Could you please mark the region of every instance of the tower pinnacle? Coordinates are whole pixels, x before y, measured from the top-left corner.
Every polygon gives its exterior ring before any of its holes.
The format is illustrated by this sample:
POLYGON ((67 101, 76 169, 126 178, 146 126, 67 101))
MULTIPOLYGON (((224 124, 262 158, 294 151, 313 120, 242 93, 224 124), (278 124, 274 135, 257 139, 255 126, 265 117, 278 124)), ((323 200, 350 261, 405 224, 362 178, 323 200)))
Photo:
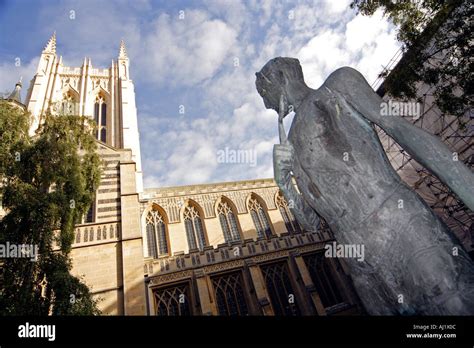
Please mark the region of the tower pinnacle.
POLYGON ((14 100, 20 103, 21 103, 21 96, 20 92, 22 87, 22 78, 21 76, 19 80, 16 84, 14 89, 7 99, 14 100))
POLYGON ((56 34, 55 30, 53 34, 51 37, 45 47, 43 51, 43 53, 51 53, 55 54, 56 52, 56 34))
POLYGON ((128 59, 127 53, 124 40, 122 39, 120 44, 119 55, 118 59, 128 59))

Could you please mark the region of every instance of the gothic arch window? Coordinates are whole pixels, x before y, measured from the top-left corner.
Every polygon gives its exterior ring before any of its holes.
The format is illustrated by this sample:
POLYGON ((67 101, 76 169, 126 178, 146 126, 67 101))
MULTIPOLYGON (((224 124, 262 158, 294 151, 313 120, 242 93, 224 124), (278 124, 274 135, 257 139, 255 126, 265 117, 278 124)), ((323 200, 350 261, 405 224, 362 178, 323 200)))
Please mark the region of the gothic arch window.
POLYGON ((106 141, 106 130, 105 128, 101 128, 100 133, 100 140, 105 143, 106 141))
POLYGON ((289 208, 288 203, 282 194, 279 192, 276 197, 276 204, 279 209, 280 212, 284 221, 286 228, 289 233, 297 233, 301 232, 300 226, 299 225, 289 208))
POLYGON ((63 98, 61 102, 61 114, 66 115, 74 115, 75 113, 75 109, 76 101, 72 93, 68 92, 63 95, 63 98))
POLYGON ((189 285, 186 283, 174 286, 156 290, 153 291, 153 295, 155 303, 156 315, 161 316, 188 316, 191 314, 190 295, 189 297, 190 292, 189 285))
POLYGON ((44 74, 45 72, 45 75, 48 70, 50 61, 49 57, 46 57, 45 60, 45 68, 43 70, 44 74))
POLYGON ((230 242, 241 241, 241 236, 239 230, 237 218, 235 213, 230 204, 225 199, 221 199, 217 207, 217 212, 226 243, 230 242))
POLYGON ((310 274, 312 280, 316 288, 322 303, 325 308, 331 307, 345 302, 343 294, 342 294, 335 278, 335 271, 331 264, 330 260, 325 257, 323 253, 316 253, 304 256, 303 258, 310 274))
POLYGON ((98 128, 97 131, 97 139, 101 140, 102 142, 106 142, 107 136, 107 132, 106 128, 107 124, 107 104, 105 98, 99 94, 96 98, 94 106, 94 119, 98 128))
POLYGON ((95 200, 95 196, 87 212, 84 217, 84 223, 91 223, 95 222, 95 209, 96 205, 95 200))
POLYGON ((261 267, 265 282, 275 314, 276 315, 285 315, 296 316, 300 315, 300 310, 297 304, 297 300, 295 297, 295 293, 290 278, 288 266, 285 260, 284 261, 267 265, 261 267))
POLYGON ((162 255, 167 255, 169 252, 168 247, 168 243, 167 232, 165 222, 162 214, 157 210, 151 210, 148 214, 146 218, 146 226, 147 248, 148 256, 155 258, 162 255))
POLYGON ((94 239, 94 232, 93 228, 90 228, 89 239, 89 241, 93 241, 94 239))
POLYGON ((88 242, 88 235, 89 237, 88 233, 88 230, 89 229, 85 228, 84 233, 84 242, 88 242))
POLYGON ((244 290, 245 288, 241 273, 239 272, 213 277, 212 280, 213 287, 219 314, 219 315, 236 316, 247 315, 249 314, 249 310, 244 290))
POLYGON ((102 235, 101 234, 101 229, 102 228, 98 227, 97 232, 97 240, 101 240, 102 235))
POLYGON ((270 225, 269 220, 265 211, 262 204, 256 195, 252 195, 248 203, 248 208, 256 229, 257 234, 259 238, 269 238, 272 234, 270 225))
POLYGON ((197 249, 202 250, 207 244, 202 219, 198 210, 194 205, 188 204, 185 208, 183 215, 188 244, 189 249, 197 249))
POLYGON ((124 61, 122 64, 124 74, 123 76, 126 80, 127 76, 127 67, 124 61))
POLYGON ((78 243, 80 243, 81 239, 81 232, 79 228, 76 232, 76 238, 75 242, 78 243))

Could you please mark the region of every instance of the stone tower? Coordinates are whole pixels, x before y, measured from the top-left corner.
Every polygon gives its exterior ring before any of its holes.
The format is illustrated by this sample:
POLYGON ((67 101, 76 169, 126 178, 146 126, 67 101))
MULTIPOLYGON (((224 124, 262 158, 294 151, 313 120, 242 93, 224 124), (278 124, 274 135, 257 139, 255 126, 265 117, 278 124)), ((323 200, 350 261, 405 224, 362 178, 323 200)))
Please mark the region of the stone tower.
MULTIPOLYGON (((81 221, 75 227, 75 237, 71 249, 72 274, 84 280, 94 297, 99 300, 99 307, 103 314, 145 315, 145 298, 143 250, 140 221, 139 193, 143 190, 139 139, 135 101, 134 86, 129 74, 129 60, 122 40, 117 60, 112 60, 110 68, 101 69, 93 67, 90 58, 84 58, 82 67, 68 67, 63 65, 61 57, 56 55, 56 37, 54 33, 41 54, 36 74, 31 81, 26 97, 25 106, 32 116, 30 134, 34 135, 44 122, 46 113, 60 116, 65 114, 85 116, 94 119, 97 125, 97 151, 102 161, 102 172, 100 185, 95 193, 95 200, 81 221)), ((19 95, 21 84, 20 81, 7 99, 21 106, 19 95)))
POLYGON ((95 120, 98 126, 96 137, 99 141, 118 149, 132 149, 132 159, 136 164, 136 176, 137 192, 143 192, 143 186, 139 137, 135 99, 134 84, 130 78, 129 61, 123 40, 121 41, 118 58, 112 61, 109 68, 102 69, 93 67, 90 58, 85 57, 81 67, 68 67, 63 65, 61 56, 56 55, 56 34, 54 33, 46 45, 42 52, 36 73, 31 82, 26 99, 26 105, 33 118, 30 134, 34 133, 41 125, 47 112, 54 114, 72 114, 91 117, 95 120))

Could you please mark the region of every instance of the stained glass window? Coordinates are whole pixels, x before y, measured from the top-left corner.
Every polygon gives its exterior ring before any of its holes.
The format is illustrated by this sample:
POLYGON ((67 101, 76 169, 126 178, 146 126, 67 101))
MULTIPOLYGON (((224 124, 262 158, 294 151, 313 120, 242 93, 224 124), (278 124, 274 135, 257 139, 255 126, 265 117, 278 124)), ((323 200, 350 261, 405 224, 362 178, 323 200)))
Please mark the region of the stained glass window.
POLYGON ((278 207, 283 218, 286 228, 289 233, 297 233, 301 232, 300 226, 299 225, 294 216, 290 210, 287 202, 283 195, 279 193, 276 198, 276 204, 278 207))
POLYGON ((212 278, 212 282, 217 305, 218 309, 219 315, 234 316, 241 316, 249 314, 248 304, 244 292, 244 286, 241 273, 237 272, 238 273, 227 274, 215 277, 212 278))
POLYGON ((95 205, 96 207, 95 201, 95 197, 89 208, 84 218, 84 223, 91 223, 95 221, 95 205))
POLYGON ((101 121, 100 125, 102 126, 106 126, 107 122, 106 123, 107 118, 106 115, 107 115, 106 111, 107 107, 105 102, 102 102, 101 107, 101 121))
POLYGON ((193 205, 189 205, 185 208, 184 215, 184 221, 188 243, 189 249, 197 249, 202 250, 207 245, 205 235, 204 229, 200 215, 197 209, 193 205))
POLYGON ((185 227, 187 238, 189 249, 196 249, 197 247, 196 240, 194 232, 193 225, 192 221, 189 219, 187 219, 183 222, 185 223, 185 227))
POLYGON ((94 109, 94 117, 97 127, 98 127, 97 132, 97 139, 101 140, 102 142, 106 142, 107 138, 107 132, 106 128, 107 122, 107 106, 105 98, 100 95, 98 95, 95 102, 94 109))
POLYGON ((106 142, 106 129, 104 128, 103 127, 100 131, 100 139, 102 142, 106 142))
POLYGON ((224 236, 226 242, 241 241, 240 233, 238 227, 236 218, 234 212, 228 203, 222 200, 218 205, 217 210, 218 216, 219 214, 219 219, 224 236))
POLYGON ((151 210, 148 214, 146 220, 146 226, 147 246, 148 256, 155 258, 159 256, 168 254, 168 243, 166 226, 163 217, 158 210, 151 210))
POLYGON ((257 234, 259 238, 269 238, 272 234, 268 218, 264 209, 262 205, 255 196, 252 196, 248 203, 248 207, 253 221, 256 228, 257 234))
POLYGON ((155 300, 156 315, 161 316, 188 316, 192 313, 190 312, 191 306, 190 307, 189 287, 187 283, 185 284, 177 285, 170 287, 159 289, 153 291, 154 300, 155 300))
POLYGON ((94 105, 94 118, 96 125, 99 125, 99 104, 96 100, 96 103, 94 105))

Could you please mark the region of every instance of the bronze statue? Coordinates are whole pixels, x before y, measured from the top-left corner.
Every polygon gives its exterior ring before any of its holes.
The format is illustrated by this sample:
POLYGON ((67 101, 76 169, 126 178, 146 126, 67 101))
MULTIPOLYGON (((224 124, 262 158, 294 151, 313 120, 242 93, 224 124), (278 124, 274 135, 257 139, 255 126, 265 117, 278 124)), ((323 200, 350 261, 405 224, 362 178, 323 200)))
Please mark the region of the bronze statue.
POLYGON ((365 257, 361 259, 346 259, 356 289, 369 314, 378 315, 404 314, 439 315, 474 315, 474 264, 455 236, 420 197, 402 181, 390 164, 373 126, 377 124, 413 157, 446 184, 470 209, 474 209, 474 174, 462 163, 455 160, 451 152, 438 138, 415 126, 401 117, 381 115, 380 107, 382 100, 371 88, 361 74, 352 68, 344 67, 333 72, 318 90, 311 89, 305 84, 301 67, 297 58, 276 58, 269 61, 257 74, 256 87, 267 108, 277 111, 279 115, 280 144, 274 146, 274 169, 276 181, 287 200, 291 201, 294 214, 305 230, 316 230, 319 222, 318 215, 324 218, 332 230, 339 244, 365 245, 365 257), (291 110, 295 115, 287 139, 282 120, 291 110))

